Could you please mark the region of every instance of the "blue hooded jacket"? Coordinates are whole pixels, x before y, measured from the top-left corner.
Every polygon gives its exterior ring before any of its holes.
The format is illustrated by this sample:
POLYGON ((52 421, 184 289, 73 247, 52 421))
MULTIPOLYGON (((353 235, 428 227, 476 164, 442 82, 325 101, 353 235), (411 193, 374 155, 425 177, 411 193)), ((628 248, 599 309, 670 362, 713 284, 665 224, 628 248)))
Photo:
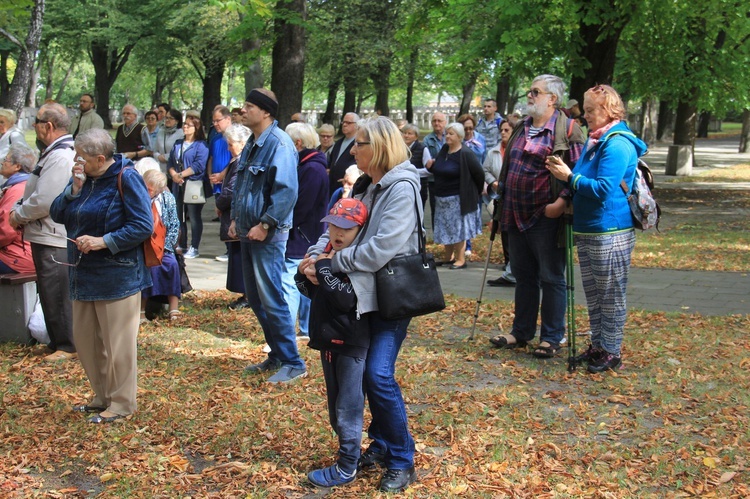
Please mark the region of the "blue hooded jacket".
POLYGON ((620 122, 609 130, 594 146, 590 148, 590 139, 585 143, 583 152, 574 168, 570 186, 573 190, 573 205, 574 209, 573 226, 574 233, 596 234, 609 233, 630 229, 634 226, 626 195, 619 184, 624 179, 628 186, 632 186, 638 160, 647 150, 647 145, 633 134, 625 122, 620 122))

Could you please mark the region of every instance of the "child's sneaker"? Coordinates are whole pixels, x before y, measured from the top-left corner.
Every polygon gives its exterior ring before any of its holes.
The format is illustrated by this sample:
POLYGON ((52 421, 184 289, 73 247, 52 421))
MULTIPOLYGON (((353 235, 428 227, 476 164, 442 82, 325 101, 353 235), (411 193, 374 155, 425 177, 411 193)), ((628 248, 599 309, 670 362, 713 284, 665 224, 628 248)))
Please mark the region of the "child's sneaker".
POLYGON ((350 475, 346 475, 339 467, 337 463, 329 467, 312 471, 308 475, 308 480, 313 484, 319 487, 328 488, 343 485, 352 482, 356 477, 356 471, 350 475))

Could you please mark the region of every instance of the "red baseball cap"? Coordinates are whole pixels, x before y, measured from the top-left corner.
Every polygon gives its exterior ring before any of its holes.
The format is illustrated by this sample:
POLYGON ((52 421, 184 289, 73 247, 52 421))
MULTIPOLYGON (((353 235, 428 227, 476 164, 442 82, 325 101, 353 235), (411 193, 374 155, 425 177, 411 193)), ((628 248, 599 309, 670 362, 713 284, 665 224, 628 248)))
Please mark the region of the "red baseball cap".
POLYGON ((366 221, 368 214, 366 206, 362 202, 357 199, 351 198, 342 198, 335 203, 328 215, 320 221, 327 222, 343 229, 348 229, 357 226, 362 226, 366 221))

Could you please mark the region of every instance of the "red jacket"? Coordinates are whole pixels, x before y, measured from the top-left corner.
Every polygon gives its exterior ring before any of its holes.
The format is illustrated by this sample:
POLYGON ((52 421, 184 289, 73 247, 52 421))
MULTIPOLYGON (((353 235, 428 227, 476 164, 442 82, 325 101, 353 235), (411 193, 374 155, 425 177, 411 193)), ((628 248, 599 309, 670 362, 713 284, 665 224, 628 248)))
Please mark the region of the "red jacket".
POLYGON ((32 258, 30 242, 23 240, 23 231, 13 229, 8 222, 9 214, 12 210, 14 206, 23 196, 26 180, 12 185, 3 189, 0 195, 0 260, 6 265, 17 272, 34 272, 35 268, 32 258))

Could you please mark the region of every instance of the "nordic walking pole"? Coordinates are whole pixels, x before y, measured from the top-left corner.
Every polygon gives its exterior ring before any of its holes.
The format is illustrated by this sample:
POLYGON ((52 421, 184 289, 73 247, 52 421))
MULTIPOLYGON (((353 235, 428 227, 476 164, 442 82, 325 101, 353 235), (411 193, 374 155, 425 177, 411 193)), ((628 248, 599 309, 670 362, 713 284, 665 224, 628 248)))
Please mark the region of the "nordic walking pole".
MULTIPOLYGON (((492 217, 490 237, 485 262, 483 275, 478 299, 477 300, 473 323, 469 339, 473 341, 475 329, 477 322, 486 279, 487 275, 489 262, 494 241, 498 228, 498 220, 496 220, 501 200, 496 198, 492 217)), ((502 334, 502 326, 500 325, 500 330, 502 334)))
POLYGON ((573 221, 573 216, 571 208, 566 206, 566 212, 564 216, 566 239, 566 276, 567 298, 567 318, 568 340, 568 371, 573 372, 577 367, 575 359, 576 355, 576 344, 575 317, 574 278, 575 274, 574 269, 574 241, 572 225, 573 221))

